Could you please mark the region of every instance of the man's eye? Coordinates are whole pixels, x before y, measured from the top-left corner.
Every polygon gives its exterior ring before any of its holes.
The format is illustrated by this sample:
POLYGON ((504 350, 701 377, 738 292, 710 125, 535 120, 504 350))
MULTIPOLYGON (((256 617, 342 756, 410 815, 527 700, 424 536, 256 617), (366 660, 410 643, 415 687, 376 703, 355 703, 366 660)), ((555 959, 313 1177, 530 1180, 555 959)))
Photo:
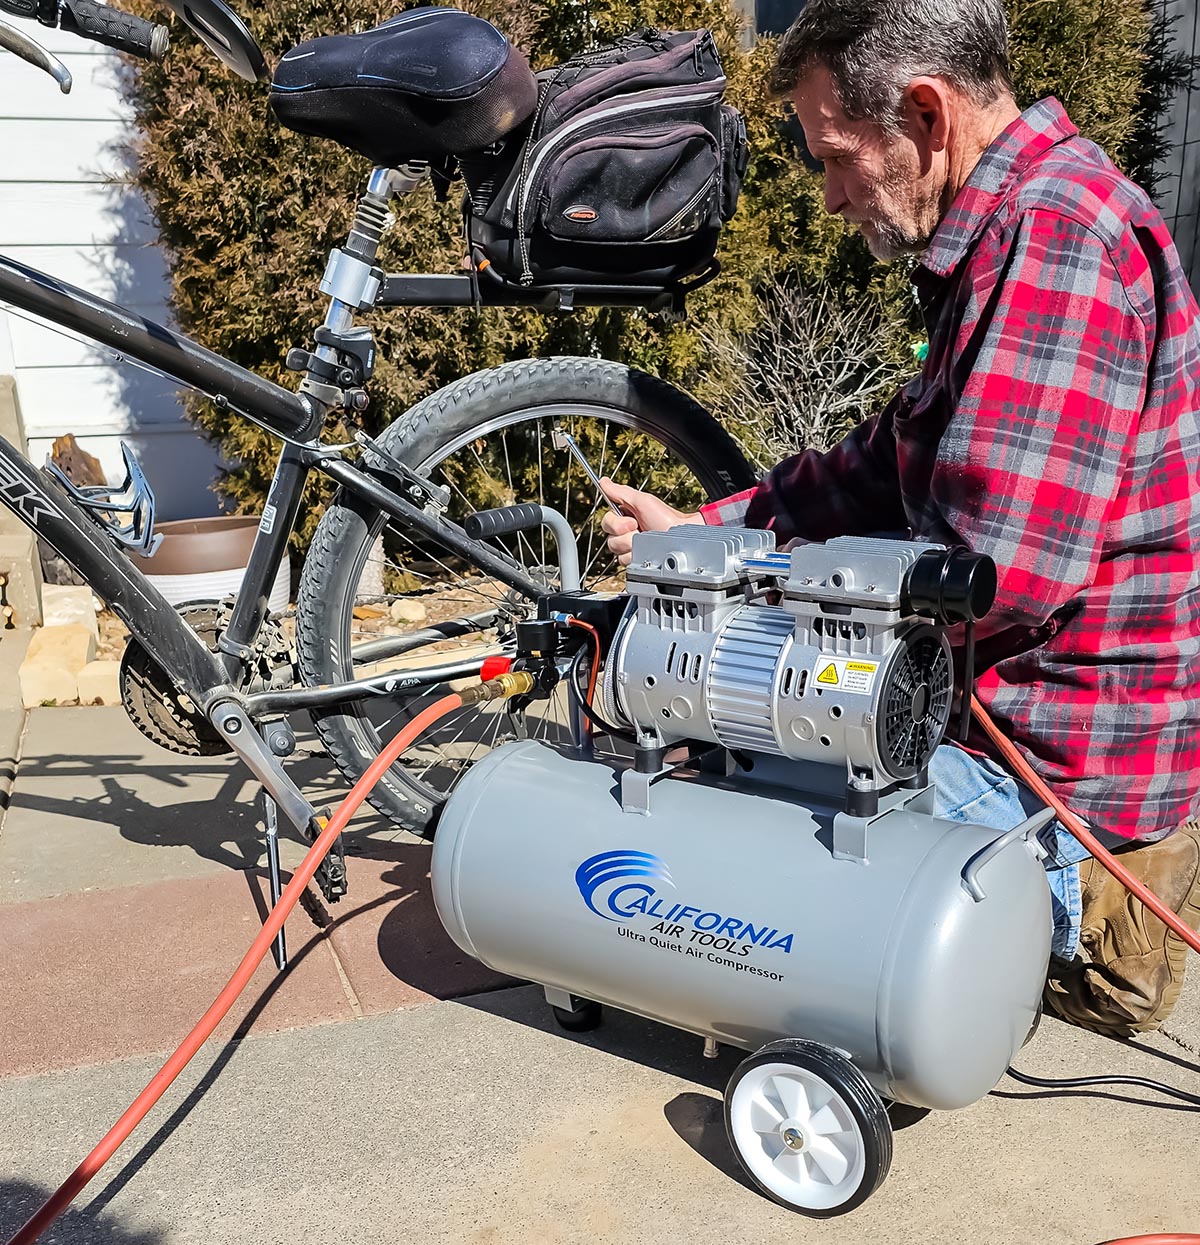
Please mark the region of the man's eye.
POLYGON ((787 115, 779 124, 782 134, 795 151, 797 157, 806 169, 813 172, 820 173, 824 172, 824 163, 809 151, 805 138, 803 129, 798 119, 793 115, 787 115))

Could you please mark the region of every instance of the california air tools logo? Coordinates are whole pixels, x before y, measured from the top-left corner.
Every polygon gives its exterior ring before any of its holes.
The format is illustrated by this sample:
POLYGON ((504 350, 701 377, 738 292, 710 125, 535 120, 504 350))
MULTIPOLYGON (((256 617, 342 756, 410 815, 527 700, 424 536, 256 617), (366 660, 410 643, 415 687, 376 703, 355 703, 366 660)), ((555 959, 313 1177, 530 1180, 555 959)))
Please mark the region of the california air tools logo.
POLYGON ((665 862, 652 854, 631 849, 604 852, 582 861, 575 874, 575 881, 588 908, 598 916, 611 921, 626 920, 645 909, 644 900, 656 894, 655 887, 649 883, 632 879, 651 879, 673 888, 674 884, 665 862), (630 897, 640 897, 644 902, 631 909, 628 902, 630 897))
MULTIPOLYGON (((589 911, 607 921, 623 923, 640 916, 658 922, 651 930, 672 941, 687 938, 687 943, 745 956, 754 948, 776 949, 790 954, 796 935, 770 924, 660 895, 662 888, 677 889, 666 863, 653 854, 631 848, 600 853, 581 862, 575 873, 575 883, 589 911)), ((621 932, 645 940, 644 936, 625 929, 621 932)))

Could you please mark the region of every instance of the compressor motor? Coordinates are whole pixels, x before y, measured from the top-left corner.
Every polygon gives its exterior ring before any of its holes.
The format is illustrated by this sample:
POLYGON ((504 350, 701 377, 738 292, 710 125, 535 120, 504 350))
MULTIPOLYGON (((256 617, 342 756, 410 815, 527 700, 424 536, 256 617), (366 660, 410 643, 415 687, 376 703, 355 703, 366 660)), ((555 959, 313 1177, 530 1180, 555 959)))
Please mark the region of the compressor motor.
POLYGON ((601 696, 612 718, 636 729, 641 747, 652 752, 684 739, 713 742, 730 750, 779 756, 845 772, 848 811, 863 815, 877 811, 880 792, 920 777, 949 725, 955 674, 944 626, 983 618, 995 598, 996 576, 993 562, 968 551, 892 540, 846 537, 777 554, 771 532, 690 526, 636 535, 627 580, 631 604, 610 651, 601 696))
POLYGON ((758 1188, 796 1211, 822 1217, 853 1209, 880 1184, 890 1162, 891 1132, 884 1099, 940 1110, 964 1107, 992 1090, 1035 1025, 1050 951, 1050 899, 1034 835, 1053 815, 1046 810, 1009 829, 938 820, 926 770, 951 721, 955 680, 947 629, 962 623, 967 678, 974 621, 988 612, 997 586, 994 565, 965 551, 883 539, 845 538, 776 552, 772 532, 689 526, 634 536, 627 597, 562 591, 543 600, 539 620, 518 624, 518 656, 544 695, 564 672, 573 680, 585 620, 606 659, 590 712, 635 742, 633 758, 601 757, 580 733, 573 748, 528 739, 500 746, 464 773, 445 805, 434 842, 431 876, 438 915, 457 946, 494 969, 540 985, 565 1028, 591 1027, 607 1004, 753 1053, 737 1067, 726 1091, 726 1124, 734 1151, 758 1188))

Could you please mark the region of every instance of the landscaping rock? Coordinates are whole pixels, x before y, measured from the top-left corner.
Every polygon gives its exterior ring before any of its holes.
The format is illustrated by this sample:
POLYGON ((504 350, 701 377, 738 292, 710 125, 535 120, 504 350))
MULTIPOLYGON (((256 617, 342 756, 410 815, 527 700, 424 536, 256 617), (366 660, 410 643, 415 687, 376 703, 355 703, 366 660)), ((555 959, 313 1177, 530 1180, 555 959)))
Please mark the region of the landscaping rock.
POLYGON ((425 621, 427 617, 426 607, 418 601, 407 599, 399 599, 391 603, 389 613, 393 623, 420 623, 425 621))
POLYGON ((122 700, 119 680, 120 662, 111 660, 99 660, 91 662, 80 671, 77 678, 79 704, 84 705, 120 705, 122 700))
POLYGON ((70 624, 44 627, 33 635, 25 659, 20 668, 19 677, 23 705, 28 708, 51 703, 55 704, 72 703, 78 696, 78 674, 95 656, 96 640, 92 630, 82 624, 70 624))
POLYGON ((92 633, 95 640, 99 642, 99 630, 94 596, 90 588, 83 586, 45 584, 42 591, 43 620, 46 627, 78 624, 87 627, 92 633))

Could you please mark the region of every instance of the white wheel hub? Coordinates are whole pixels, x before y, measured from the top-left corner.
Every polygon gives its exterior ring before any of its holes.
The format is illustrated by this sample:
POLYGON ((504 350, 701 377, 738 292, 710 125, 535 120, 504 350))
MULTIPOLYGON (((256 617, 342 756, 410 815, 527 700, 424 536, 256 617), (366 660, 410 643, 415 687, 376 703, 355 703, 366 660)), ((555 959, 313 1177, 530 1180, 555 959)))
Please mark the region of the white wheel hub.
POLYGON ((820 1076, 789 1062, 770 1062, 749 1070, 734 1087, 729 1105, 731 1130, 741 1157, 758 1181, 784 1202, 809 1210, 830 1210, 849 1200, 859 1189, 866 1171, 865 1146, 862 1131, 843 1097, 820 1076))

